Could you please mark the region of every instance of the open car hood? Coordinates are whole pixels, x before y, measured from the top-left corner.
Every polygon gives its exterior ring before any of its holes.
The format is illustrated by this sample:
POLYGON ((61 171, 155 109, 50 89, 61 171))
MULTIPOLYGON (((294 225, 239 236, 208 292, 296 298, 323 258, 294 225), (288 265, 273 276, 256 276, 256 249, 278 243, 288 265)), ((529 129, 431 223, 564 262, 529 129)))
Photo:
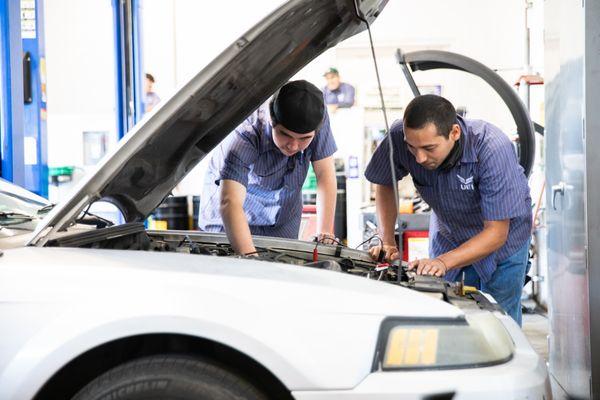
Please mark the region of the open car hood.
POLYGON ((39 224, 29 245, 43 245, 51 233, 63 229, 75 220, 81 211, 91 203, 100 199, 114 203, 122 211, 126 222, 142 221, 152 212, 191 169, 195 166, 254 110, 291 77, 314 58, 341 41, 367 28, 364 20, 372 22, 379 14, 388 0, 291 0, 273 12, 226 49, 176 93, 147 115, 122 139, 116 149, 101 161, 95 171, 84 178, 68 199, 55 207, 43 222, 39 224))

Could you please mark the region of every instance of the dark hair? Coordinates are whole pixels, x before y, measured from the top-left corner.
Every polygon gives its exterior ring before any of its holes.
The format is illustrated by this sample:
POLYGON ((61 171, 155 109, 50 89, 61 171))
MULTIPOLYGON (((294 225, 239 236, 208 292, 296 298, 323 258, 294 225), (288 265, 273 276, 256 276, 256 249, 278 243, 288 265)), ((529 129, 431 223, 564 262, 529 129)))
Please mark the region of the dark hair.
POLYGON ((275 93, 269 104, 269 108, 272 124, 275 125, 280 124, 286 128, 297 133, 306 133, 318 130, 323 122, 325 115, 325 107, 322 93, 315 85, 303 80, 289 81, 275 93))
POLYGON ((433 123, 436 126, 438 135, 448 138, 453 125, 456 123, 456 111, 453 105, 446 99, 440 96, 428 94, 419 96, 413 99, 408 105, 405 110, 403 119, 404 127, 414 129, 420 129, 429 123, 433 123))
MULTIPOLYGON (((275 114, 273 109, 274 99, 271 99, 268 104, 270 114, 271 122, 273 126, 280 124, 284 126, 285 127, 277 118, 275 114)), ((323 118, 319 124, 314 128, 315 134, 315 135, 319 132, 322 127, 324 122, 325 122, 325 118, 323 118)))
POLYGON ((154 79, 153 75, 152 75, 149 73, 145 73, 145 76, 150 82, 155 83, 155 79, 154 79))

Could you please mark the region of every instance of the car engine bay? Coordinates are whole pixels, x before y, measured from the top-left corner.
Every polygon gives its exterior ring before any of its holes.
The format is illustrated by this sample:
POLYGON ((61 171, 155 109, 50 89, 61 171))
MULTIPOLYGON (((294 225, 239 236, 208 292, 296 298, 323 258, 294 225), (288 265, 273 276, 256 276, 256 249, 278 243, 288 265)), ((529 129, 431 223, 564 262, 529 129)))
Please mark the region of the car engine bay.
POLYGON ((217 233, 194 231, 179 231, 147 230, 142 223, 128 223, 99 229, 70 232, 62 232, 46 244, 47 247, 68 247, 144 251, 173 252, 208 256, 255 259, 267 262, 274 262, 333 271, 389 283, 416 290, 465 309, 484 309, 489 311, 502 310, 478 290, 467 289, 462 282, 448 282, 439 277, 419 275, 407 269, 407 263, 396 260, 390 263, 373 261, 367 252, 347 247, 341 244, 326 244, 279 238, 257 236, 253 238, 256 249, 256 254, 241 256, 235 253, 224 233, 217 233))

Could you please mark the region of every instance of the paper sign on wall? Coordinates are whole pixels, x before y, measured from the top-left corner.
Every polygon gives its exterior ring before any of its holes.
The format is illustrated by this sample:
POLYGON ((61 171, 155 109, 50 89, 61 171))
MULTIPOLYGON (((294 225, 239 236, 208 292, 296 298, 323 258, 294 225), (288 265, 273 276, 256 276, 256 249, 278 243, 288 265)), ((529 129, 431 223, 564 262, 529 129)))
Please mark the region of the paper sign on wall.
POLYGON ((21 0, 21 35, 22 39, 36 39, 36 21, 35 0, 21 0))

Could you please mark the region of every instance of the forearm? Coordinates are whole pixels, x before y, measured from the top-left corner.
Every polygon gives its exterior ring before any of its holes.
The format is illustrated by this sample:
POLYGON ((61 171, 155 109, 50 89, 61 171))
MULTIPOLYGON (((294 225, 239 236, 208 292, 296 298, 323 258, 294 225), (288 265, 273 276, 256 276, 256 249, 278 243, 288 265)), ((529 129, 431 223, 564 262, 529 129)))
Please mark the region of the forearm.
POLYGON ((396 245, 395 236, 395 222, 397 218, 397 210, 396 208, 394 191, 392 186, 376 185, 375 193, 376 199, 376 206, 379 228, 379 232, 382 237, 383 243, 387 245, 396 245))
POLYGON ((235 252, 242 255, 255 252, 256 250, 253 244, 251 233, 244 213, 242 207, 222 207, 221 210, 222 218, 226 233, 231 245, 235 252))
POLYGON ((251 232, 243 208, 243 204, 245 197, 245 187, 236 182, 222 180, 223 188, 221 194, 220 211, 226 233, 230 243, 235 252, 242 255, 255 252, 256 250, 253 244, 251 232))
POLYGON ((318 233, 334 233, 334 224, 337 190, 337 184, 334 175, 333 179, 332 177, 322 178, 325 181, 319 183, 317 189, 317 219, 318 233))
POLYGON ((318 233, 328 233, 332 234, 334 231, 334 222, 337 193, 337 184, 333 157, 327 157, 327 158, 313 162, 313 166, 317 181, 317 225, 318 233))
POLYGON ((226 233, 231 245, 235 252, 242 255, 255 252, 256 250, 253 244, 251 233, 244 213, 242 207, 222 207, 221 210, 222 218, 226 233))
POLYGON ((486 257, 501 248, 507 240, 508 230, 508 221, 506 227, 502 226, 498 227, 490 226, 486 227, 479 233, 463 244, 455 249, 438 257, 445 265, 447 269, 460 268, 469 265, 486 257))

